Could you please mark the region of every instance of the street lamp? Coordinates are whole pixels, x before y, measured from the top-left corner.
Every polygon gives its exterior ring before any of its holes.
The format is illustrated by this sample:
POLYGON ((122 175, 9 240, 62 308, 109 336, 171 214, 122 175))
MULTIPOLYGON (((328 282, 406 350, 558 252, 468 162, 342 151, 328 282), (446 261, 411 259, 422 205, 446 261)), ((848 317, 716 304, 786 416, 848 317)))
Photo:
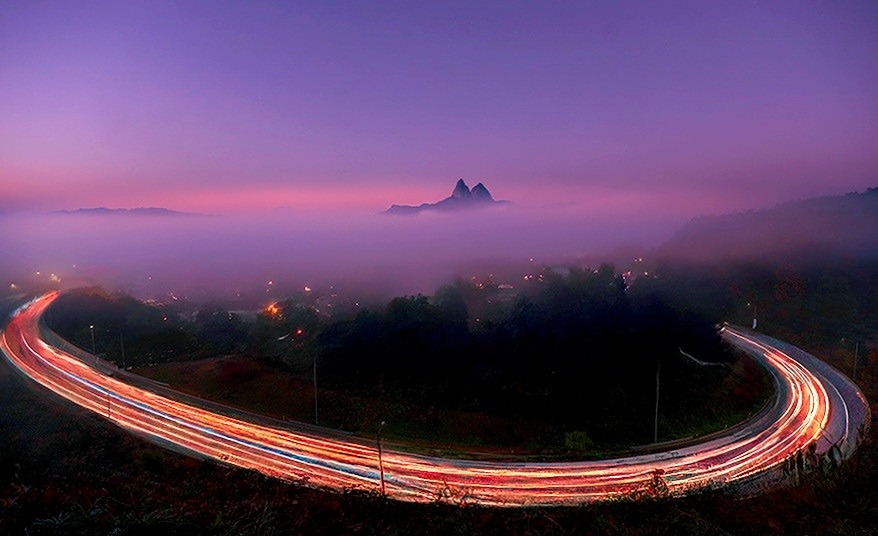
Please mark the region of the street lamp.
MULTIPOLYGON (((319 350, 315 348, 313 362, 313 375, 314 407, 315 425, 319 425, 318 412, 318 395, 317 372, 318 359, 319 355, 319 350)), ((302 328, 298 328, 295 333, 296 337, 295 341, 304 334, 304 330, 302 328)), ((302 341, 300 345, 304 344, 302 341)))
POLYGON ((315 426, 319 424, 318 419, 318 398, 317 375, 317 363, 318 359, 319 351, 315 349, 314 359, 313 364, 313 377, 314 399, 315 426))
MULTIPOLYGON (((855 341, 855 352, 853 360, 852 380, 856 381, 856 376, 858 363, 859 343, 858 341, 855 341)), ((842 338, 842 343, 845 343, 845 338, 842 338)))
POLYGON ((751 329, 755 330, 757 327, 756 308, 756 304, 754 303, 751 305, 750 301, 749 303, 748 301, 747 306, 752 308, 752 327, 751 329))
POLYGON ((122 363, 122 368, 124 371, 125 367, 125 359, 124 344, 122 332, 120 327, 119 337, 120 336, 121 357, 122 363))
MULTIPOLYGON (((319 355, 319 349, 314 349, 313 372, 314 407, 315 425, 319 425, 318 416, 318 395, 317 372, 317 363, 319 355)), ((291 347, 298 347, 301 351, 304 346, 304 342, 301 337, 306 333, 302 328, 299 328, 277 339, 279 341, 289 338, 291 347)))
POLYGON ((855 353, 853 365, 853 369, 852 380, 855 381, 856 379, 856 375, 858 360, 858 354, 859 344, 858 340, 855 344, 855 353))
POLYGON ((659 412, 660 378, 660 367, 661 357, 659 356, 657 360, 656 386, 655 403, 654 433, 654 443, 658 443, 658 420, 659 412))
POLYGON ((91 332, 92 345, 93 349, 93 355, 95 355, 96 361, 95 361, 97 364, 97 356, 95 343, 94 330, 94 325, 90 325, 89 327, 91 332))
POLYGON ((379 463, 380 483, 380 488, 382 497, 386 496, 385 495, 385 486, 383 464, 382 449, 381 436, 381 432, 386 423, 386 422, 382 420, 377 431, 377 436, 378 458, 379 463))

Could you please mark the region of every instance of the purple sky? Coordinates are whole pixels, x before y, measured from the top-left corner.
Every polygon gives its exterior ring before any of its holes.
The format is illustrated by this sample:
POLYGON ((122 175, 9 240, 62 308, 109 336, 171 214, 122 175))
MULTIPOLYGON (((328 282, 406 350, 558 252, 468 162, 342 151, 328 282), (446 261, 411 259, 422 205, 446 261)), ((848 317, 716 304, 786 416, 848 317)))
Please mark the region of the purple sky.
POLYGON ((565 6, 511 2, 349 2, 284 3, 166 2, 5 2, 0 5, 0 210, 154 206, 218 213, 283 206, 380 210, 392 203, 435 201, 447 195, 457 178, 485 182, 496 197, 534 206, 563 204, 605 214, 690 215, 768 206, 785 200, 864 189, 878 182, 878 2, 790 2, 575 2, 565 6))

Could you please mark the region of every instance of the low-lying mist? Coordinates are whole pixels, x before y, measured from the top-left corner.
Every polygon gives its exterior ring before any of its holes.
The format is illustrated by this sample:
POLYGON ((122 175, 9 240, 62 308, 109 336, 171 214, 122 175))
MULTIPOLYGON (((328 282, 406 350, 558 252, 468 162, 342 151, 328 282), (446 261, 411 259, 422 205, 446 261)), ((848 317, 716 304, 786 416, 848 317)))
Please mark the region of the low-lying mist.
POLYGON ((428 293, 457 276, 468 276, 474 266, 489 267, 494 263, 560 262, 601 254, 626 243, 652 247, 668 237, 680 222, 650 221, 645 218, 614 218, 593 216, 568 209, 535 209, 507 206, 484 210, 449 213, 422 213, 412 217, 357 212, 301 211, 290 209, 212 217, 62 214, 8 214, 0 218, 0 272, 8 274, 9 282, 55 277, 68 284, 93 283, 125 289, 143 297, 171 292, 193 296, 223 296, 269 284, 300 289, 305 285, 340 285, 380 293, 428 293))

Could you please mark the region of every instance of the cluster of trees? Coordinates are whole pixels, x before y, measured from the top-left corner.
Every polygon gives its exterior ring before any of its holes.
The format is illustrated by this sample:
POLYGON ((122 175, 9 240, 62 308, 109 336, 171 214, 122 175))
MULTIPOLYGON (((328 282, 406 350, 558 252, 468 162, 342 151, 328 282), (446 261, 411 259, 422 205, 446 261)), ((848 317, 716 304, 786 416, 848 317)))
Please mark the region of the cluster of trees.
POLYGON ((655 269, 662 277, 638 282, 638 291, 660 294, 675 307, 692 310, 703 316, 749 326, 755 313, 760 329, 801 344, 822 346, 845 339, 863 341, 878 336, 878 302, 874 298, 878 293, 878 261, 866 258, 860 259, 827 256, 780 260, 771 262, 741 261, 718 264, 714 263, 666 264, 655 269))
POLYGON ((178 309, 148 305, 125 294, 107 292, 99 288, 88 288, 61 295, 47 312, 45 319, 49 327, 67 340, 88 351, 94 349, 99 356, 121 366, 124 362, 125 366, 134 367, 184 359, 196 359, 219 354, 244 353, 251 351, 254 341, 253 325, 215 304, 208 304, 199 308, 192 318, 183 318, 178 309))
MULTIPOLYGON (((541 281, 516 294, 491 286, 479 288, 460 280, 437 291, 433 296, 403 296, 343 320, 320 316, 314 308, 290 300, 275 304, 250 323, 217 306, 204 306, 187 322, 130 298, 96 292, 65 295, 53 307, 48 319, 51 327, 83 348, 90 348, 89 323, 101 326, 96 332, 98 352, 120 363, 116 333, 124 332, 129 366, 212 355, 238 353, 266 358, 304 375, 319 360, 321 385, 365 397, 381 396, 426 408, 475 411, 496 415, 544 420, 548 431, 580 430, 598 442, 642 442, 651 438, 657 368, 661 366, 663 419, 684 418, 696 408, 727 405, 729 368, 696 366, 680 354, 681 349, 703 361, 732 361, 733 357, 722 344, 710 317, 691 312, 693 307, 669 304, 656 289, 643 284, 630 289, 611 265, 596 270, 571 269, 567 276, 545 271, 541 281)), ((744 407, 755 402, 749 399, 732 402, 744 407)))
POLYGON ((119 293, 109 293, 97 288, 91 288, 61 295, 47 312, 45 319, 48 325, 62 337, 80 347, 89 351, 95 350, 100 357, 124 366, 140 366, 186 358, 195 358, 207 355, 211 349, 200 342, 191 329, 185 329, 175 314, 157 307, 147 305, 129 296, 119 293))
POLYGON ((673 309, 654 294, 642 294, 629 289, 610 265, 595 271, 573 269, 567 277, 547 272, 543 283, 509 301, 498 300, 495 291, 479 298, 494 302, 493 310, 478 321, 468 317, 467 298, 473 300, 470 286, 462 282, 441 289, 434 297, 414 296, 395 298, 382 310, 365 311, 352 320, 330 323, 312 343, 320 357, 324 380, 349 390, 376 391, 404 397, 426 406, 483 411, 501 415, 539 416, 563 429, 585 430, 597 440, 635 441, 647 439, 652 423, 657 368, 661 362, 668 412, 687 412, 711 399, 710 393, 719 391, 728 369, 694 367, 679 355, 681 348, 705 361, 731 360, 711 323, 698 316, 673 309))

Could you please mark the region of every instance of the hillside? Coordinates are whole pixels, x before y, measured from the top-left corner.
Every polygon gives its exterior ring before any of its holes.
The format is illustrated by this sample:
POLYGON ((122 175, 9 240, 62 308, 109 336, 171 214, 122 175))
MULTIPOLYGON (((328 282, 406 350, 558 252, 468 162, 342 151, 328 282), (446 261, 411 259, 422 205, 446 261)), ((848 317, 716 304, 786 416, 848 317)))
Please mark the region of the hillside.
POLYGON ((828 254, 859 258, 878 258, 878 188, 870 188, 865 192, 823 197, 779 205, 771 209, 714 216, 695 217, 655 252, 657 258, 695 261, 719 261, 733 259, 807 258, 816 255, 828 254))

